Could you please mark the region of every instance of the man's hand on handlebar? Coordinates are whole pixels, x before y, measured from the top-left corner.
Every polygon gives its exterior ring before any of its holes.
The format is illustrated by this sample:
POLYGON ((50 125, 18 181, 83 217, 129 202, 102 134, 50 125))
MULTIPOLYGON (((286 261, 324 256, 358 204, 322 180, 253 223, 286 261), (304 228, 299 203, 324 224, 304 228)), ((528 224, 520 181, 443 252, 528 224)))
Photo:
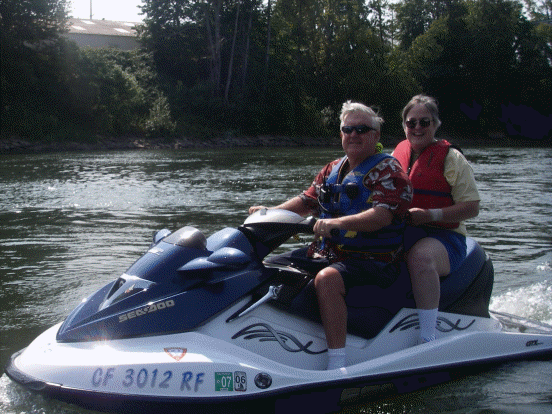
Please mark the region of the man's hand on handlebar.
POLYGON ((264 209, 268 209, 267 207, 263 206, 251 206, 248 212, 250 216, 252 214, 259 210, 264 209))
POLYGON ((315 224, 313 230, 315 235, 325 237, 330 237, 340 230, 337 224, 334 219, 319 219, 315 224))

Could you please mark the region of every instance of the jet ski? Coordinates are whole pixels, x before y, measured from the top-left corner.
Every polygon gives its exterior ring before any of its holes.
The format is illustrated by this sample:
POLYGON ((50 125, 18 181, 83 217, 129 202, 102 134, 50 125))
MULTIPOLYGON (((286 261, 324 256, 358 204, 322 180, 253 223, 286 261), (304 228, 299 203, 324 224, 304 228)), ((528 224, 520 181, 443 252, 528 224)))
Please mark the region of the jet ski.
POLYGON ((293 412, 307 404, 309 412, 333 412, 351 404, 422 389, 505 361, 552 358, 552 326, 508 315, 488 312, 494 276, 492 262, 478 243, 468 237, 468 256, 460 269, 442 280, 436 341, 418 345, 419 324, 405 263, 397 262, 395 276, 374 284, 350 289, 346 298, 348 310, 347 367, 326 371, 327 349, 313 285, 314 270, 278 261, 278 248, 294 235, 312 233, 315 221, 284 210, 259 210, 237 228, 225 228, 207 237, 198 229, 188 225, 174 232, 163 230, 156 233, 149 249, 121 276, 82 301, 63 322, 45 331, 26 348, 14 354, 6 366, 6 373, 14 381, 34 391, 90 409, 113 412, 164 412, 175 407, 185 407, 189 411, 222 408, 224 413, 262 406, 265 412, 293 412))

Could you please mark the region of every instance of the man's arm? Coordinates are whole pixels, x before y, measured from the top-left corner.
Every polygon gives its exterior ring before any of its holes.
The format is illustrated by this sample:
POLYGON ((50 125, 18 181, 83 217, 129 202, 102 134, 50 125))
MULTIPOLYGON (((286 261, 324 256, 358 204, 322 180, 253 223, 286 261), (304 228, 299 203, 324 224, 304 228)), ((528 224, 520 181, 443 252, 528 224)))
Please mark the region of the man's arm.
POLYGON ((305 216, 309 215, 312 211, 303 200, 301 197, 297 196, 279 205, 274 207, 255 206, 249 207, 249 214, 253 214, 256 211, 263 209, 282 209, 290 211, 300 215, 305 216))
POLYGON ((363 232, 373 232, 391 224, 393 219, 393 214, 388 208, 378 206, 356 214, 330 219, 326 219, 318 220, 314 227, 314 231, 317 235, 324 236, 329 236, 332 229, 336 229, 363 232))

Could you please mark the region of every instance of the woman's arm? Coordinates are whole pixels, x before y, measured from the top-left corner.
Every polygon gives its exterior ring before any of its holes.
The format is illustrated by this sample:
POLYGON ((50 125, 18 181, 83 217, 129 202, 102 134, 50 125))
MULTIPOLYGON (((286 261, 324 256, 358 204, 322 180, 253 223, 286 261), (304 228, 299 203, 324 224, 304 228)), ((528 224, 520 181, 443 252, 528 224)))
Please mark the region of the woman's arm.
POLYGON ((445 208, 437 209, 429 209, 413 208, 409 210, 412 218, 412 225, 416 226, 438 221, 441 222, 451 222, 449 223, 460 222, 475 217, 479 214, 479 201, 469 201, 465 202, 461 202, 445 208))

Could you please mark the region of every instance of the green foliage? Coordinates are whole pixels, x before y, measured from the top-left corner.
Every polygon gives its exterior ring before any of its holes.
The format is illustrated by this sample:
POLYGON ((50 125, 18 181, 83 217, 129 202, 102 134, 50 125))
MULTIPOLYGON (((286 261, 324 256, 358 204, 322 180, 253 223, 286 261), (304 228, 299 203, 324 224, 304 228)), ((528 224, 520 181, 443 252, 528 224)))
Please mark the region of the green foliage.
POLYGON ((17 49, 21 49, 25 43, 36 45, 40 42, 56 39, 63 30, 67 19, 67 12, 68 4, 67 0, 3 0, 0 3, 0 34, 3 47, 17 49))
POLYGON ((64 31, 66 0, 5 0, 0 3, 1 49, 2 136, 17 135, 34 139, 86 139, 99 135, 128 135, 213 137, 232 130, 232 134, 280 134, 316 136, 335 136, 338 127, 337 116, 343 101, 351 99, 377 106, 386 122, 384 133, 402 135, 399 112, 412 95, 423 92, 439 99, 445 132, 458 128, 466 135, 510 130, 514 108, 529 108, 549 118, 552 89, 552 28, 543 22, 550 13, 550 1, 524 0, 529 21, 519 0, 404 0, 397 3, 384 0, 217 0, 206 2, 187 0, 144 0, 142 8, 146 16, 143 27, 139 29, 143 50, 126 52, 109 49, 81 50, 58 36, 64 31))
POLYGON ((550 43, 538 32, 539 28, 524 18, 520 3, 508 0, 480 0, 466 2, 451 9, 447 15, 432 22, 427 31, 415 39, 407 52, 408 68, 421 85, 424 91, 438 98, 443 109, 443 115, 451 129, 461 125, 467 133, 478 131, 485 132, 503 131, 503 112, 508 103, 525 104, 544 114, 551 111, 542 92, 550 93, 547 80, 552 78, 550 54, 550 43), (480 108, 480 111, 468 109, 470 105, 480 108))
POLYGON ((36 140, 47 138, 56 139, 88 139, 96 135, 118 136, 131 134, 142 135, 171 135, 175 129, 165 97, 159 89, 155 73, 151 69, 151 57, 141 51, 126 52, 109 49, 90 49, 80 50, 72 43, 59 38, 52 46, 38 50, 24 49, 11 59, 3 59, 2 93, 3 97, 2 116, 2 136, 16 135, 36 140))
POLYGON ((1 69, 0 73, 2 102, 1 112, 2 122, 2 134, 19 134, 34 137, 46 136, 57 130, 62 123, 62 114, 51 108, 62 103, 63 96, 60 90, 60 79, 63 73, 58 70, 60 57, 65 52, 57 43, 58 35, 65 23, 66 15, 66 0, 3 0, 0 4, 1 69))

